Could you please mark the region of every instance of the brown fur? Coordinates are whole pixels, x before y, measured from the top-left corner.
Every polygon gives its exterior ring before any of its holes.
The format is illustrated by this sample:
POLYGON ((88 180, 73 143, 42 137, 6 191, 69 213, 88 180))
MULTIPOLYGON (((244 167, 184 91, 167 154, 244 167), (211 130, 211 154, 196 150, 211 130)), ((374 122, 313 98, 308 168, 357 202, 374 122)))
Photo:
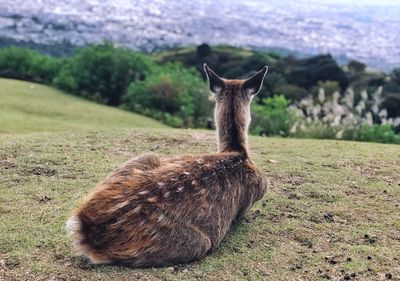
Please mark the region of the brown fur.
POLYGON ((185 263, 202 258, 218 246, 233 223, 241 218, 254 203, 262 197, 266 189, 266 178, 254 165, 248 157, 247 142, 247 130, 250 120, 250 103, 253 95, 258 92, 267 69, 265 68, 247 80, 227 80, 220 78, 205 65, 211 91, 215 94, 216 102, 215 118, 217 130, 219 153, 200 156, 183 156, 170 159, 164 159, 152 154, 145 154, 128 161, 98 185, 92 193, 84 201, 67 222, 67 226, 73 238, 76 250, 81 254, 86 255, 93 263, 118 263, 137 267, 162 266, 185 263))

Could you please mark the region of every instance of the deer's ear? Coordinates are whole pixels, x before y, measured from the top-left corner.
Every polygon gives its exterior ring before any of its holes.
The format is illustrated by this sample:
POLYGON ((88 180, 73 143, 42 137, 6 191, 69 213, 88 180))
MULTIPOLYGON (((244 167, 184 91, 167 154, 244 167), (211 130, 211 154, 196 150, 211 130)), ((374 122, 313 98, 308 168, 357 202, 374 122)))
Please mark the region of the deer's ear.
POLYGON ((208 82, 211 93, 212 92, 217 95, 218 94, 219 94, 224 86, 225 83, 223 79, 218 76, 215 72, 208 67, 206 63, 203 66, 208 82))
POLYGON ((266 66, 265 65, 262 69, 244 81, 243 87, 248 94, 251 95, 257 95, 260 90, 262 86, 264 78, 268 70, 268 67, 266 66))

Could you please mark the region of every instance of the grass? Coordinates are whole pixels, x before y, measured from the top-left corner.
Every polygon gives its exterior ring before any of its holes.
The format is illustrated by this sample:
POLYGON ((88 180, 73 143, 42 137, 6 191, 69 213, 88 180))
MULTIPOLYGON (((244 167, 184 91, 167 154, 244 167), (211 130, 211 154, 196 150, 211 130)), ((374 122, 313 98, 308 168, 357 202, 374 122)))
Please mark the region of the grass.
POLYGON ((251 137, 252 159, 271 177, 271 185, 265 197, 256 204, 241 223, 233 228, 218 250, 201 261, 176 267, 153 269, 133 269, 111 266, 91 266, 81 258, 73 257, 70 243, 64 229, 65 220, 76 205, 100 180, 129 158, 145 152, 152 151, 164 156, 184 154, 200 154, 215 151, 214 132, 195 130, 165 130, 161 124, 148 118, 82 100, 44 86, 19 81, 0 79, 0 133, 0 160, 0 280, 255 280, 400 280, 400 172, 400 153, 398 146, 356 142, 286 139, 251 137))
POLYGON ((152 119, 110 107, 93 103, 64 93, 49 87, 33 83, 0 78, 0 133, 23 133, 41 131, 92 130, 100 129, 146 127, 161 128, 166 126, 152 119))
POLYGON ((251 137, 252 158, 271 178, 272 184, 264 198, 255 205, 242 222, 234 228, 218 250, 201 261, 172 268, 148 269, 130 269, 112 266, 90 266, 82 259, 71 256, 69 241, 64 230, 65 220, 78 201, 90 191, 97 182, 129 158, 150 150, 161 155, 196 154, 207 153, 215 150, 214 132, 192 130, 131 129, 104 130, 18 134, 0 134, 0 280, 328 280, 384 280, 390 278, 398 281, 400 277, 400 224, 399 219, 400 205, 400 153, 398 146, 355 142, 287 139, 251 137))

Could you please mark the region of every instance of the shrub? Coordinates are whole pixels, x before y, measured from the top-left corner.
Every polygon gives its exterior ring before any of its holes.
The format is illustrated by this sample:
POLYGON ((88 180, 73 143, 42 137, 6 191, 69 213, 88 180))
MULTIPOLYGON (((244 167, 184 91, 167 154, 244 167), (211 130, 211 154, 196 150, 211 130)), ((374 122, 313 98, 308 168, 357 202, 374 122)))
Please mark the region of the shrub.
POLYGON ((56 75, 61 65, 61 60, 43 55, 31 50, 23 48, 12 47, 8 48, 0 49, 0 76, 2 77, 25 80, 39 82, 49 84, 56 75))
POLYGON ((331 96, 336 92, 340 92, 340 87, 338 82, 336 81, 332 81, 326 80, 328 81, 319 81, 317 86, 314 86, 312 90, 312 94, 315 96, 317 96, 319 91, 319 89, 323 88, 325 93, 327 96, 331 96))
POLYGON ((350 72, 353 76, 362 74, 365 70, 367 66, 363 63, 355 60, 351 60, 347 65, 350 72))
POLYGON ((275 135, 288 136, 290 128, 293 126, 294 120, 294 116, 290 109, 288 109, 289 101, 283 95, 275 97, 262 99, 261 103, 252 103, 252 121, 250 131, 251 133, 261 135, 275 135))
MULTIPOLYGON (((268 78, 264 80, 264 84, 259 94, 258 93, 258 97, 265 98, 273 95, 274 90, 278 87, 287 85, 287 82, 283 74, 273 70, 270 70, 268 74, 268 78)), ((286 94, 282 92, 274 95, 278 95, 282 94, 284 95, 286 94)), ((292 98, 289 99, 293 100, 292 98)))
POLYGON ((307 91, 302 88, 299 87, 294 85, 279 85, 281 86, 277 86, 273 91, 273 94, 279 96, 277 95, 281 95, 287 98, 288 99, 297 101, 300 100, 308 95, 307 91))
POLYGON ((390 74, 391 79, 396 83, 399 85, 400 85, 400 67, 398 68, 393 69, 393 70, 390 74))
POLYGON ((291 84, 293 84, 306 89, 310 89, 314 85, 315 85, 320 81, 338 81, 338 82, 342 90, 346 89, 349 83, 348 79, 344 72, 332 57, 333 56, 329 55, 320 55, 301 60, 288 61, 288 63, 293 65, 289 67, 285 67, 288 69, 287 77, 287 81, 291 84))
POLYGON ((360 98, 357 102, 355 93, 350 88, 341 99, 338 91, 330 98, 325 97, 325 92, 321 88, 317 100, 311 97, 304 99, 292 107, 297 113, 297 119, 290 131, 291 135, 298 137, 319 138, 325 138, 329 139, 334 138, 341 139, 367 141, 386 142, 392 142, 396 143, 400 136, 396 135, 393 128, 400 125, 400 118, 388 118, 387 110, 381 108, 382 99, 382 87, 370 95, 365 90, 359 94, 360 98))
POLYGON ((367 125, 363 125, 357 130, 348 134, 351 134, 345 138, 352 139, 362 141, 370 142, 389 143, 400 144, 400 135, 396 134, 392 125, 375 125, 377 124, 371 126, 367 125))
POLYGON ((80 50, 64 64, 58 75, 54 80, 54 84, 58 87, 74 94, 80 96, 102 103, 115 106, 121 104, 121 97, 125 94, 128 87, 131 82, 145 79, 147 73, 151 71, 156 65, 149 57, 137 52, 128 49, 115 47, 115 46, 107 42, 100 45, 93 45, 80 50))
POLYGON ((197 47, 197 55, 199 58, 203 58, 211 54, 212 51, 210 46, 208 44, 204 43, 198 46, 197 47))
POLYGON ((207 119, 211 113, 211 105, 208 96, 209 96, 207 88, 200 75, 193 69, 184 69, 180 66, 176 64, 166 64, 155 71, 144 80, 135 82, 130 85, 127 93, 123 99, 123 108, 151 116, 175 127, 205 127, 207 119))
POLYGON ((257 53, 259 54, 255 54, 248 58, 244 59, 242 64, 242 68, 245 72, 246 73, 253 72, 258 70, 265 66, 267 63, 268 65, 268 61, 264 55, 257 53))
POLYGON ((396 93, 390 93, 385 95, 384 99, 382 102, 382 107, 386 109, 388 113, 388 117, 390 117, 394 118, 400 115, 400 91, 396 93))

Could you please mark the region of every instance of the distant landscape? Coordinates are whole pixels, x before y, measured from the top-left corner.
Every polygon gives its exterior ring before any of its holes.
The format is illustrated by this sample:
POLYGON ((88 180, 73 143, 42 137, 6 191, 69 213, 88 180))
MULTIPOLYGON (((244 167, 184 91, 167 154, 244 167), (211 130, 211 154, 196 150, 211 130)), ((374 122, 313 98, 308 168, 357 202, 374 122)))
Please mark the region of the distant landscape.
POLYGON ((324 53, 330 53, 341 63, 346 63, 352 59, 358 60, 373 68, 388 71, 400 64, 400 37, 398 31, 400 24, 400 3, 393 1, 375 1, 371 0, 351 1, 312 1, 300 0, 296 1, 282 0, 261 1, 249 0, 233 1, 227 0, 215 2, 210 0, 190 1, 160 1, 152 0, 118 1, 36 0, 2 0, 0 4, 0 45, 6 46, 18 44, 30 45, 54 54, 71 53, 75 46, 81 46, 91 43, 101 43, 105 38, 119 45, 148 52, 176 47, 206 43, 211 45, 222 44, 292 54, 302 57, 324 53))

